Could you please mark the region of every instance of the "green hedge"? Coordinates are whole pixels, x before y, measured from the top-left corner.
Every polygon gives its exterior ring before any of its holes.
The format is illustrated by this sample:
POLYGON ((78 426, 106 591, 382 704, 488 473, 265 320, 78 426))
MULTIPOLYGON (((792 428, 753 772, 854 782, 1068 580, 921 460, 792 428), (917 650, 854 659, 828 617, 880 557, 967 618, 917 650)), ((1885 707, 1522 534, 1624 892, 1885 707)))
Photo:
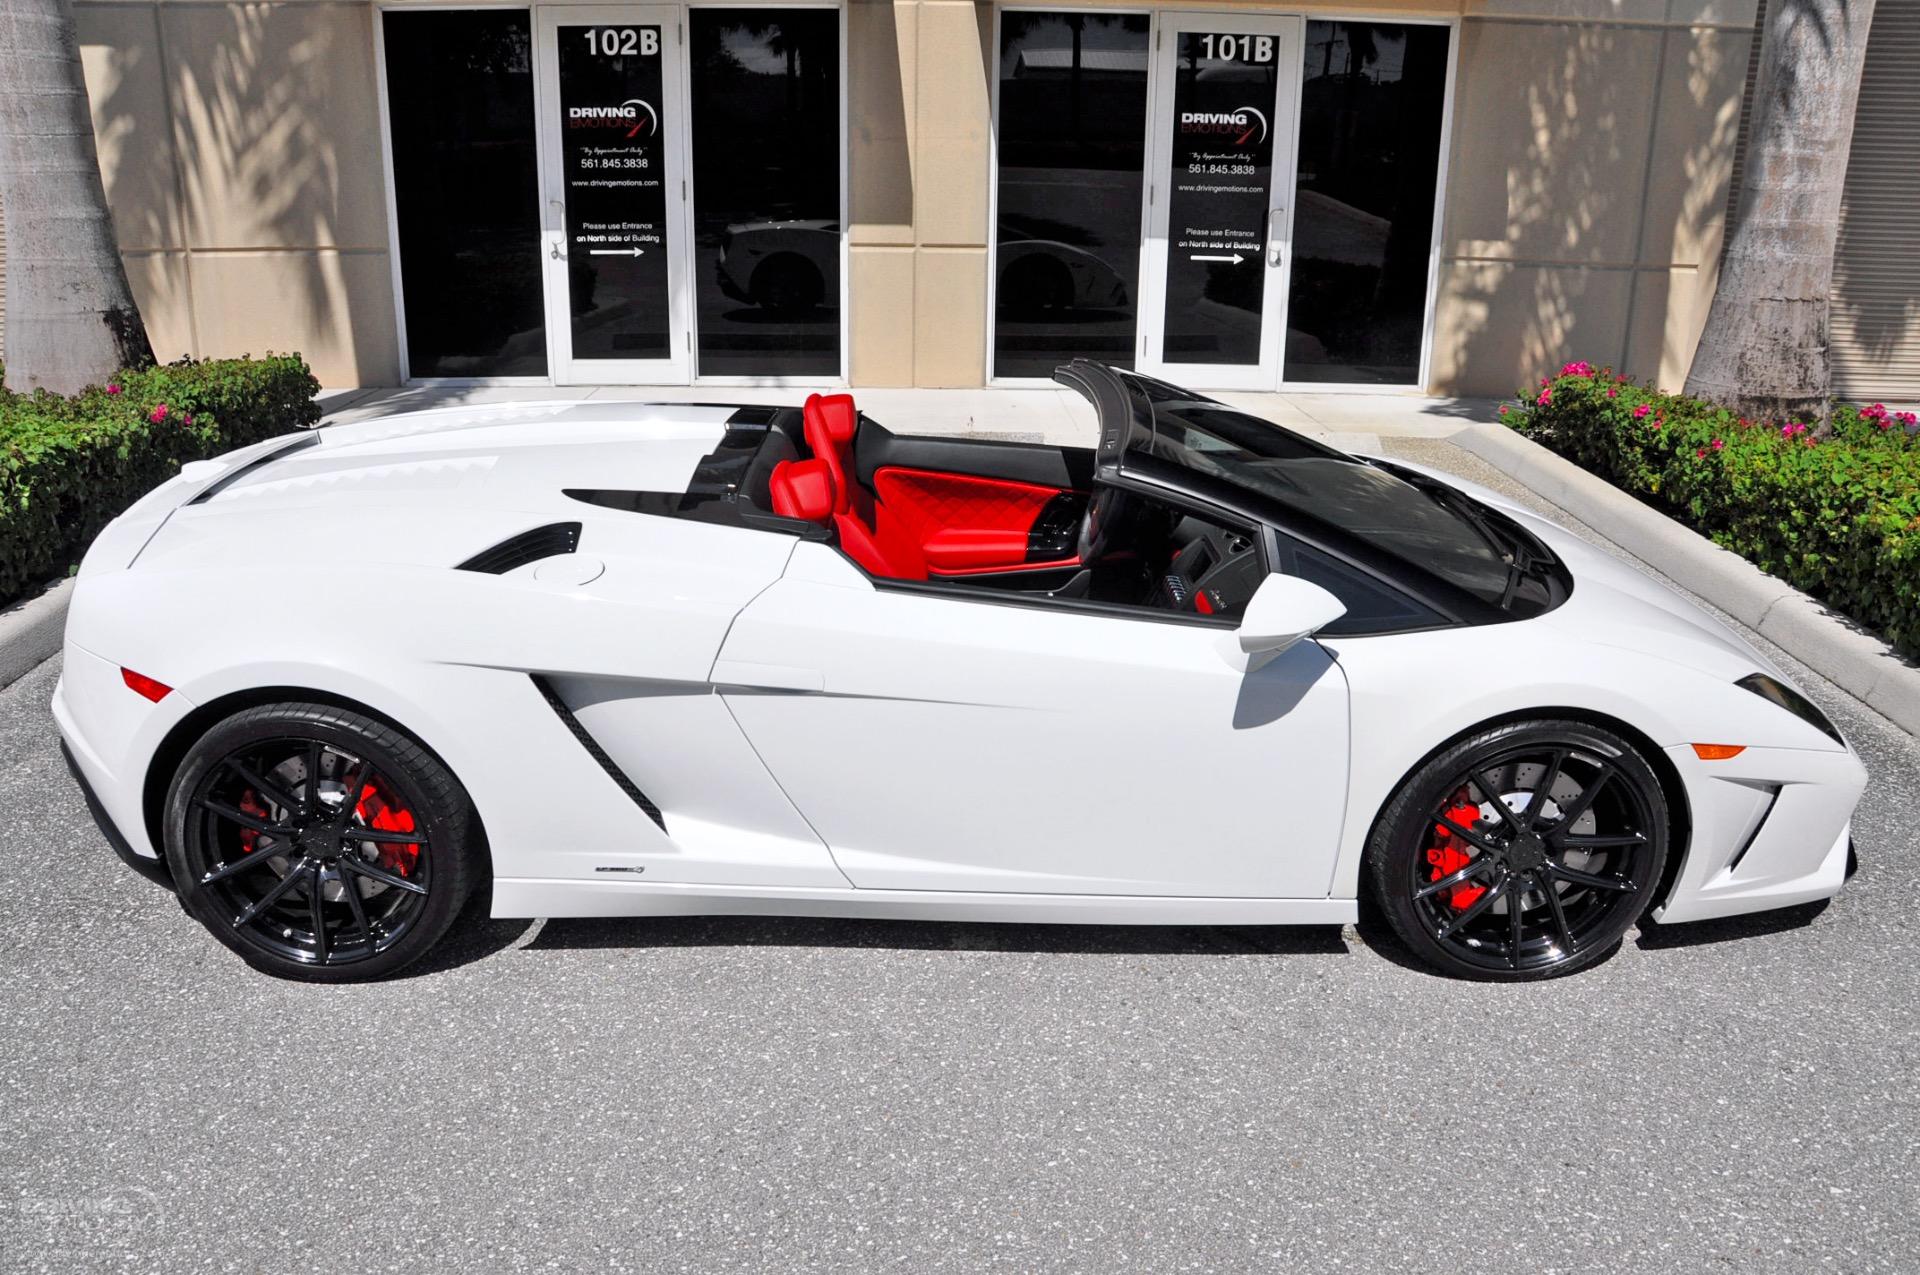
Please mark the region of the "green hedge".
POLYGON ((317 423, 320 412, 313 398, 319 387, 301 357, 270 355, 261 359, 186 361, 122 374, 105 386, 91 387, 70 398, 0 392, 0 601, 11 601, 43 581, 66 573, 102 527, 136 499, 176 473, 183 462, 207 457, 317 423))
POLYGON ((1920 419, 1880 406, 1836 406, 1830 434, 1823 436, 1806 422, 1753 422, 1698 400, 1658 392, 1582 362, 1570 364, 1499 411, 1505 423, 1702 533, 1883 636, 1904 655, 1920 658, 1920 419))

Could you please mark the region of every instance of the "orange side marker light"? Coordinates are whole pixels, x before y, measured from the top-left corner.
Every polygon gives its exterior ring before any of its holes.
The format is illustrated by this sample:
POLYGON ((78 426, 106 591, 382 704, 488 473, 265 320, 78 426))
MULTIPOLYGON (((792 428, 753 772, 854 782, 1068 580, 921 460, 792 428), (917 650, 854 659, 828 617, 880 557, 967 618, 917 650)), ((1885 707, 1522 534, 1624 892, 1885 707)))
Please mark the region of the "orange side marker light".
POLYGON ((1706 761, 1726 760, 1737 756, 1745 751, 1745 745, 1693 743, 1691 746, 1699 759, 1706 761))

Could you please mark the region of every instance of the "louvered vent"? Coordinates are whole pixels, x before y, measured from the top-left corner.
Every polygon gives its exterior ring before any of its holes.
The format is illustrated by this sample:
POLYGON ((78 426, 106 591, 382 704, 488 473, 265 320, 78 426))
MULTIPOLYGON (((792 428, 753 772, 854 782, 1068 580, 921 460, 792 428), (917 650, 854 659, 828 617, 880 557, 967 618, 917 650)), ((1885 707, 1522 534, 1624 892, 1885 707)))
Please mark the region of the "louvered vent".
POLYGON ((524 565, 549 557, 573 553, 577 549, 583 524, 575 521, 551 524, 532 529, 503 541, 459 564, 457 569, 492 574, 504 574, 524 565))
POLYGON ((1875 8, 1868 42, 1844 192, 1831 307, 1831 343, 1835 395, 1848 400, 1920 405, 1920 132, 1915 126, 1920 110, 1920 4, 1883 2, 1875 8))

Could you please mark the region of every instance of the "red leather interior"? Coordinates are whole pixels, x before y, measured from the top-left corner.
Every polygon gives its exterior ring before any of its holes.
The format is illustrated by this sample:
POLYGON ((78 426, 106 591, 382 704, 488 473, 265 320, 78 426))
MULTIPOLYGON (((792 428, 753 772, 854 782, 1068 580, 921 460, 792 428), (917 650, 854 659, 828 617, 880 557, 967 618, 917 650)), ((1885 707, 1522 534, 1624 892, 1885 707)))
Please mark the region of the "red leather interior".
POLYGON ((805 440, 814 457, 825 461, 831 470, 836 492, 834 512, 844 514, 850 510, 853 485, 851 478, 852 444, 857 427, 858 415, 852 396, 845 394, 827 395, 811 394, 805 401, 803 407, 803 432, 805 440))
POLYGON ((937 530, 928 535, 920 548, 930 571, 948 573, 1003 566, 1012 563, 1024 565, 1028 547, 1028 537, 1025 530, 974 529, 954 527, 937 530))
POLYGON ((892 467, 875 472, 876 532, 883 545, 911 545, 919 558, 933 571, 959 572, 1026 567, 1028 531, 1045 506, 1060 494, 1059 489, 1007 479, 892 467))
POLYGON ((892 466, 875 471, 871 493, 853 479, 853 442, 859 418, 851 395, 809 395, 803 407, 803 434, 814 459, 782 462, 771 474, 770 491, 775 513, 825 524, 830 517, 841 549, 869 574, 893 579, 926 579, 930 574, 957 575, 1027 569, 1028 533, 1041 512, 1061 489, 1014 480, 892 466))
POLYGON ((773 468, 769 482, 773 512, 781 516, 825 524, 835 511, 836 487, 830 467, 823 459, 783 461, 773 468))

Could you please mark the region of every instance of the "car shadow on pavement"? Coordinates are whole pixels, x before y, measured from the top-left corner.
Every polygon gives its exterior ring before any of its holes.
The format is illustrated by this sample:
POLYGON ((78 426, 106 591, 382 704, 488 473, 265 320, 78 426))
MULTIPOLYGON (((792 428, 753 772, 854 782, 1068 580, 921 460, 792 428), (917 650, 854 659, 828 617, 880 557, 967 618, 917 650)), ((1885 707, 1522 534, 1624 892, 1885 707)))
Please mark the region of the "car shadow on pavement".
POLYGON ((1642 923, 1636 944, 1645 951, 1688 947, 1776 935, 1807 927, 1830 906, 1831 900, 1825 899, 1779 910, 1733 917, 1667 925, 1642 923))
POLYGON ((525 946, 528 951, 594 948, 721 947, 766 946, 1129 955, 1136 954, 1343 954, 1349 950, 1339 927, 1223 926, 1135 926, 715 916, 548 920, 525 946))

